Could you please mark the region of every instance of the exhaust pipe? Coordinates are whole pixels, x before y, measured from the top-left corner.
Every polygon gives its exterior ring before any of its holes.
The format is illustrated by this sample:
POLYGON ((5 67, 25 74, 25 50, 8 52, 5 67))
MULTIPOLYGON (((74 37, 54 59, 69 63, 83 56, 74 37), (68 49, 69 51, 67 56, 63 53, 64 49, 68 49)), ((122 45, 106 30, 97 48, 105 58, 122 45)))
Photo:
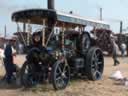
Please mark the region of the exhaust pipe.
POLYGON ((55 5, 54 7, 55 4, 54 0, 48 0, 48 9, 55 9, 55 5))

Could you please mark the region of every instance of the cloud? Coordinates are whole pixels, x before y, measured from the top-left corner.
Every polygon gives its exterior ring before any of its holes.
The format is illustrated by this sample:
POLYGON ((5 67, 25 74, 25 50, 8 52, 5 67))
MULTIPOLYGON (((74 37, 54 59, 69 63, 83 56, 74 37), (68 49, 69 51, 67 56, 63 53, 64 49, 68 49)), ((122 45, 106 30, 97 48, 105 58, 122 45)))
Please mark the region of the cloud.
MULTIPOLYGON (((4 14, 19 10, 20 9, 30 8, 34 8, 41 7, 41 5, 36 1, 38 0, 20 0, 22 1, 16 0, 11 0, 11 3, 10 0, 0 0, 0 11, 4 12, 4 14), (20 3, 19 4, 19 2, 20 2, 20 3)), ((2 13, 1 12, 1 14, 2 14, 2 13)))
POLYGON ((40 6, 44 3, 41 3, 45 1, 43 0, 0 0, 0 22, 1 20, 0 25, 0 32, 3 32, 3 25, 4 27, 6 23, 8 31, 9 32, 15 32, 16 30, 16 28, 15 23, 12 23, 11 18, 12 13, 18 10, 20 10, 28 8, 35 8, 39 7, 37 8, 42 7, 40 6))

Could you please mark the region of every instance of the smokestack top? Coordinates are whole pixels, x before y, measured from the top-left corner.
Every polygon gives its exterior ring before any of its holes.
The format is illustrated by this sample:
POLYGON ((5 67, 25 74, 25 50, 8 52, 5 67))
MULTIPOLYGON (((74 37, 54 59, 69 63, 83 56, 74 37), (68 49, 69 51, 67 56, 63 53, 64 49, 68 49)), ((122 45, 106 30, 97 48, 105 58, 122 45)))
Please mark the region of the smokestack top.
POLYGON ((55 4, 54 0, 48 0, 48 9, 55 9, 55 4))

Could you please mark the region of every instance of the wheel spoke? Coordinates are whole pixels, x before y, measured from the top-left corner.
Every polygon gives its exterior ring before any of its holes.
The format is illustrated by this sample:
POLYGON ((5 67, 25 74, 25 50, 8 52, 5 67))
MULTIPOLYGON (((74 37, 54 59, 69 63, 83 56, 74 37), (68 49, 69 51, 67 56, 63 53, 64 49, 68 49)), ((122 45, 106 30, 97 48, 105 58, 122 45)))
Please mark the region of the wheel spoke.
POLYGON ((56 73, 56 77, 59 77, 61 74, 62 73, 56 73))
POLYGON ((98 65, 100 65, 104 62, 100 62, 99 60, 98 65))
POLYGON ((100 53, 97 53, 97 57, 100 57, 100 53))
POLYGON ((93 56, 92 59, 92 61, 95 61, 95 56, 93 56))
POLYGON ((61 78, 62 77, 58 77, 57 79, 56 77, 56 81, 60 80, 61 78))
POLYGON ((62 77, 58 77, 56 80, 56 85, 57 83, 58 87, 60 87, 64 86, 65 83, 62 77))
POLYGON ((96 60, 97 58, 97 54, 95 52, 94 57, 96 60))
POLYGON ((61 83, 62 86, 65 85, 64 79, 62 78, 61 77, 61 81, 62 85, 61 83))
POLYGON ((60 82, 61 78, 60 77, 57 81, 56 79, 56 83, 58 87, 60 86, 60 82))
POLYGON ((60 65, 59 67, 58 65, 58 69, 61 74, 62 72, 60 65))
POLYGON ((96 62, 97 60, 97 54, 95 53, 92 58, 92 61, 96 62))
POLYGON ((65 79, 69 78, 65 75, 64 78, 65 79))
POLYGON ((95 66, 95 62, 94 60, 91 66, 93 69, 95 66))
POLYGON ((66 64, 64 64, 63 73, 64 73, 66 68, 66 64))
POLYGON ((64 64, 63 73, 66 73, 66 70, 67 64, 64 64))
POLYGON ((64 76, 66 76, 66 72, 68 72, 66 70, 63 72, 64 76))

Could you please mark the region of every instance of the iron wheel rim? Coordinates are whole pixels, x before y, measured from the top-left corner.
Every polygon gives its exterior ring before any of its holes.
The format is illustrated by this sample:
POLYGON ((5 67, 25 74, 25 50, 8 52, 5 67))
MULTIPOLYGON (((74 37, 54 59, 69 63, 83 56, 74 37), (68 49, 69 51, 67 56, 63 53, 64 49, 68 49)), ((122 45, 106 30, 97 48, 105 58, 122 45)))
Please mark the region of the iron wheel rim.
POLYGON ((24 70, 24 74, 22 76, 22 80, 25 87, 30 87, 35 86, 38 82, 38 78, 36 77, 39 77, 35 74, 33 74, 32 70, 32 66, 29 66, 27 63, 24 70), (26 83, 27 85, 28 86, 25 85, 26 83))
POLYGON ((54 78, 55 82, 55 89, 64 89, 67 85, 70 79, 70 70, 68 64, 65 64, 65 62, 59 62, 57 65, 56 69, 55 70, 55 74, 54 78))
POLYGON ((103 55, 101 51, 100 50, 96 50, 93 56, 92 55, 92 59, 91 63, 92 61, 91 68, 91 73, 92 73, 95 80, 97 80, 101 79, 103 71, 104 63, 103 55))

